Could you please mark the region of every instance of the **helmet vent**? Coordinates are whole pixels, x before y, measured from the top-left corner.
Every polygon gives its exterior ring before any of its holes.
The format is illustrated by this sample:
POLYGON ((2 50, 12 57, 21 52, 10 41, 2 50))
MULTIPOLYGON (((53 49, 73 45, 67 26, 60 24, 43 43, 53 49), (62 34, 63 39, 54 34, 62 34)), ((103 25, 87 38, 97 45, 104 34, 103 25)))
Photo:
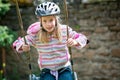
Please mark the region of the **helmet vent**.
POLYGON ((43 5, 40 6, 43 8, 43 5))
POLYGON ((55 9, 56 12, 58 9, 55 9))
POLYGON ((53 9, 52 7, 51 12, 53 9))
POLYGON ((50 3, 48 7, 50 7, 51 4, 50 3))
POLYGON ((55 4, 52 5, 55 6, 55 4))
POLYGON ((48 5, 43 6, 45 7, 45 11, 46 10, 47 6, 48 5))

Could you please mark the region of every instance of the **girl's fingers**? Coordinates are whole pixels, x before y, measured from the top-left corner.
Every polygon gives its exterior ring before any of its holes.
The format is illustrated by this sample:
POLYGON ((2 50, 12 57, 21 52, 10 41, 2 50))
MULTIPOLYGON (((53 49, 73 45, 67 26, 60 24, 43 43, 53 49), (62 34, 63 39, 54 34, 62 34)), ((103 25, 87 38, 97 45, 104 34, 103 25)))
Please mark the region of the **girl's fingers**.
POLYGON ((28 51, 30 50, 30 46, 28 45, 23 45, 22 47, 23 51, 27 52, 28 51))
POLYGON ((73 39, 71 38, 69 38, 67 42, 68 47, 69 46, 73 46, 74 44, 73 39))
POLYGON ((73 46, 77 45, 77 41, 73 40, 75 39, 69 38, 67 42, 68 47, 69 46, 73 46))

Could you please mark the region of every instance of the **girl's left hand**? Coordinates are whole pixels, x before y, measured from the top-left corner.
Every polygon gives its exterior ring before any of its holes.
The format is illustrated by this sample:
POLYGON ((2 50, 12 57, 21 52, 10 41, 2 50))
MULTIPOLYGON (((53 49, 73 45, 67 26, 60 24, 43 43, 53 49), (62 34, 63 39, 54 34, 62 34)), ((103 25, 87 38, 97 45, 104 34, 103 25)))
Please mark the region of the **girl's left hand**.
POLYGON ((78 45, 78 42, 75 40, 71 38, 70 37, 67 41, 67 44, 69 47, 78 45))

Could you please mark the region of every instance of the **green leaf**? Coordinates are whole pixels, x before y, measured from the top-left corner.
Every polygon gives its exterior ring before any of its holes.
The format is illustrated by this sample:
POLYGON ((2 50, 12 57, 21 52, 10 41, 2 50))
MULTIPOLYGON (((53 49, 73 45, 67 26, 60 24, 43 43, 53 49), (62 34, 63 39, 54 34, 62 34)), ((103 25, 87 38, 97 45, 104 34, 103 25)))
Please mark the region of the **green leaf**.
POLYGON ((17 33, 13 31, 6 26, 0 26, 0 46, 3 47, 7 47, 7 46, 12 44, 12 42, 16 39, 17 35, 17 33))
POLYGON ((10 3, 2 3, 2 0, 0 0, 0 16, 5 15, 5 14, 10 8, 10 3))

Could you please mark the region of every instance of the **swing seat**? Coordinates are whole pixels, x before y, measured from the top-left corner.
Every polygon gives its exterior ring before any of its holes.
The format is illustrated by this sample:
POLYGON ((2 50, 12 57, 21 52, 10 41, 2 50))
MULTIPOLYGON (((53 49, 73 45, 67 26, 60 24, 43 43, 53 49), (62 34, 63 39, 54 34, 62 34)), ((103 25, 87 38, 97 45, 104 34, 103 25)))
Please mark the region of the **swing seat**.
POLYGON ((73 75, 73 80, 78 80, 77 73, 75 72, 73 72, 72 77, 73 75))
POLYGON ((29 76, 29 80, 40 80, 40 77, 38 77, 34 74, 30 74, 29 76))
MULTIPOLYGON (((38 78, 35 74, 30 74, 29 76, 29 80, 41 80, 39 76, 38 78)), ((73 76, 73 80, 78 80, 77 75, 76 71, 75 73, 74 71, 72 75, 73 76)))

